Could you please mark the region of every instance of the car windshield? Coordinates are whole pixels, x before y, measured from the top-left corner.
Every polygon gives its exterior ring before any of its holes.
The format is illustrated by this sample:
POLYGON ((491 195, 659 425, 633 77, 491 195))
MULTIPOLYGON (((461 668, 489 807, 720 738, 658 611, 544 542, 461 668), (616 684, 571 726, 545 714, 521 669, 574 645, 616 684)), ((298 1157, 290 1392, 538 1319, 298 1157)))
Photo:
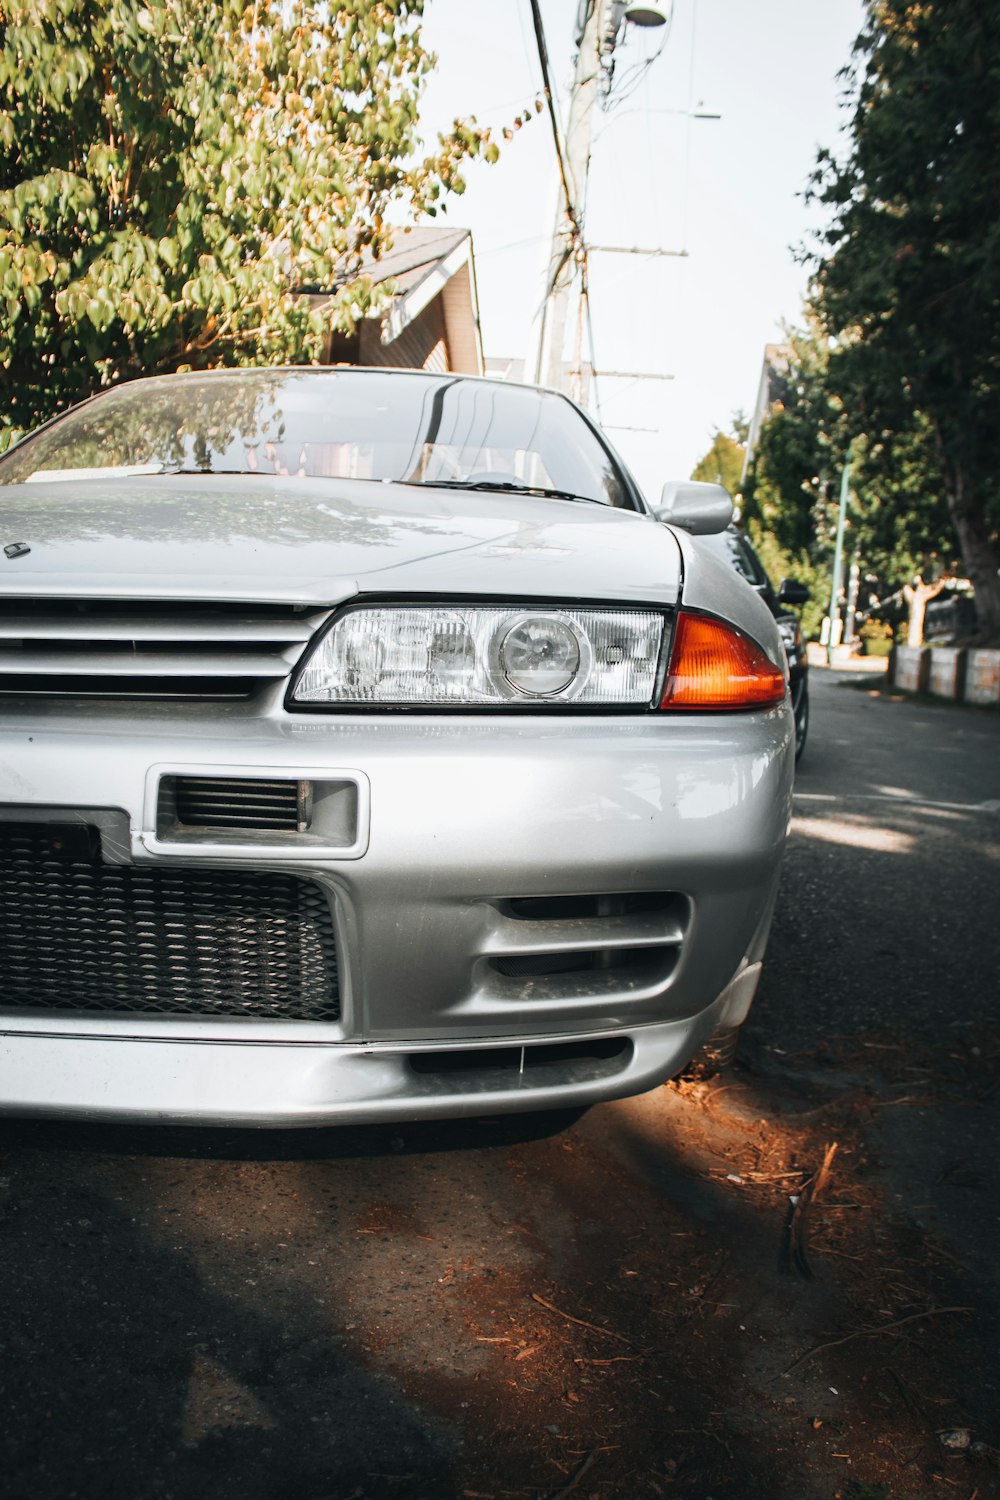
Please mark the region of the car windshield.
POLYGON ((139 380, 114 388, 56 421, 0 461, 0 484, 190 473, 209 475, 253 473, 264 475, 554 490, 615 506, 632 506, 628 491, 607 450, 575 408, 560 395, 512 385, 451 375, 335 369, 234 371, 139 380))

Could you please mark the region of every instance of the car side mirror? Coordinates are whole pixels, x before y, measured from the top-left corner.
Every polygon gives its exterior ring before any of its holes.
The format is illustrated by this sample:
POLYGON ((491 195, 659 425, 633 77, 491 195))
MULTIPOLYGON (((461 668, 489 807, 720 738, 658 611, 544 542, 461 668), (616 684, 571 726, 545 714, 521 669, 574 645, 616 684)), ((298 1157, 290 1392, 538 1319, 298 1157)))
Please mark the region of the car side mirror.
POLYGON ((695 481, 668 481, 663 487, 659 504, 653 507, 653 513, 658 521, 676 526, 695 535, 722 533, 732 521, 734 508, 730 494, 722 485, 695 481))
POLYGON ((781 604, 786 604, 792 606, 802 606, 810 600, 810 590, 805 584, 798 580, 786 578, 781 581, 776 600, 781 604))

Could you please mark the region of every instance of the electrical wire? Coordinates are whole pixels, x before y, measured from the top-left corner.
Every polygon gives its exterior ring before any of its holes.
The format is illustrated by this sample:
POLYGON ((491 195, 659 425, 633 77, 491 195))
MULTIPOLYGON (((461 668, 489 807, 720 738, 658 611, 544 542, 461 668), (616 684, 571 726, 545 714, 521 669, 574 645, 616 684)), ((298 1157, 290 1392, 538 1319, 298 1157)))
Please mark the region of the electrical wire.
POLYGON ((574 245, 582 244, 582 226, 577 208, 574 202, 567 171, 561 133, 552 89, 548 57, 540 9, 539 0, 530 0, 531 11, 543 80, 543 92, 550 118, 556 155, 566 212, 571 228, 571 239, 574 245))
POLYGON ((612 113, 634 95, 643 82, 652 67, 664 52, 672 30, 674 13, 672 8, 665 26, 657 29, 663 34, 659 37, 657 48, 650 55, 635 64, 620 76, 616 83, 613 75, 610 75, 607 91, 602 101, 602 109, 607 113, 612 113))
POLYGON ((477 261, 506 252, 537 244, 545 238, 545 234, 538 234, 507 242, 500 245, 490 247, 486 249, 477 251, 476 256, 477 261))

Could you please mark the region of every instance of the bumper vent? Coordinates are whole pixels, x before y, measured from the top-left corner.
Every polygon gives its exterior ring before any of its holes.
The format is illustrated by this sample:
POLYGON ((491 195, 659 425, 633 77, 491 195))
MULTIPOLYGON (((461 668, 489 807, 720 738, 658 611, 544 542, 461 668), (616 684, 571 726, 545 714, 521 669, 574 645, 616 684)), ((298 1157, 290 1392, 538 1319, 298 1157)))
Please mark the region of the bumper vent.
POLYGON ((512 979, 535 979, 558 974, 577 975, 614 970, 617 977, 643 978, 648 975, 655 977, 658 967, 662 967, 662 954, 657 947, 646 948, 606 949, 523 956, 494 960, 494 967, 497 973, 512 979))
POLYGON ((500 924, 492 936, 488 958, 491 992, 504 999, 541 1002, 614 996, 622 997, 663 986, 677 967, 689 920, 689 902, 682 894, 669 892, 638 892, 513 898, 499 905, 500 924))
POLYGON ((161 800, 172 795, 176 825, 181 828, 237 829, 246 830, 278 830, 299 833, 306 831, 310 822, 312 791, 310 782, 281 779, 224 778, 189 776, 177 776, 161 781, 161 800))
POLYGON ((292 606, 178 602, 142 604, 97 600, 14 599, 0 600, 0 694, 201 699, 247 698, 270 682, 286 680, 306 645, 329 611, 302 611, 292 606))
POLYGON ((57 825, 0 823, 0 970, 4 977, 0 1005, 5 1009, 333 1021, 340 1015, 334 932, 328 898, 316 882, 284 874, 182 867, 149 869, 101 864, 81 838, 80 825, 64 830, 57 825))
POLYGON ((410 1053, 407 1059, 409 1069, 418 1076, 430 1076, 444 1083, 453 1082, 456 1088, 473 1088, 480 1092, 505 1091, 519 1087, 555 1087, 586 1082, 612 1076, 624 1070, 634 1054, 634 1045, 629 1037, 612 1037, 561 1043, 529 1044, 522 1047, 431 1050, 410 1053))

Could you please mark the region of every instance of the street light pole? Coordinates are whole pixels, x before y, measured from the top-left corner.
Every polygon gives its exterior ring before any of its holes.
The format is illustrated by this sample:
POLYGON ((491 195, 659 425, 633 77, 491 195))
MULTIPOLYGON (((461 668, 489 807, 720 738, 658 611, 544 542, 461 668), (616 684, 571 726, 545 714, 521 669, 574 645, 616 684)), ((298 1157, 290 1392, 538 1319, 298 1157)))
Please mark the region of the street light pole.
POLYGON ((829 632, 827 642, 827 656, 828 666, 833 664, 835 622, 839 617, 839 600, 842 584, 844 538, 851 459, 850 448, 848 450, 842 472, 840 489, 838 522, 836 534, 829 618, 829 632))

